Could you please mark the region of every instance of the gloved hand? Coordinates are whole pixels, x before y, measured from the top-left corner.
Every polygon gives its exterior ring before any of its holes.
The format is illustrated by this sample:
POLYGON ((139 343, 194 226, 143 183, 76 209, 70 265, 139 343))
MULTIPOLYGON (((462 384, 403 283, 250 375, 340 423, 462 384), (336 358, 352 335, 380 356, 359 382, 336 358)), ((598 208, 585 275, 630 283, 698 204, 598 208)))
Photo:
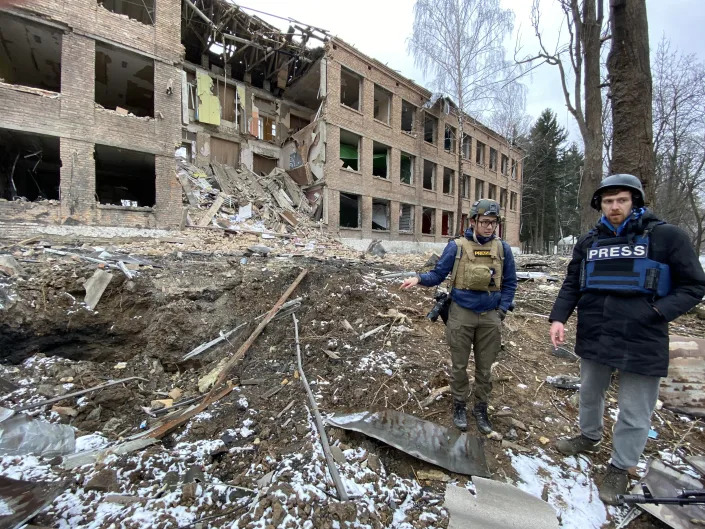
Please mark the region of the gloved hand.
POLYGON ((508 312, 500 308, 497 309, 501 321, 505 321, 504 320, 506 317, 507 313, 508 312))

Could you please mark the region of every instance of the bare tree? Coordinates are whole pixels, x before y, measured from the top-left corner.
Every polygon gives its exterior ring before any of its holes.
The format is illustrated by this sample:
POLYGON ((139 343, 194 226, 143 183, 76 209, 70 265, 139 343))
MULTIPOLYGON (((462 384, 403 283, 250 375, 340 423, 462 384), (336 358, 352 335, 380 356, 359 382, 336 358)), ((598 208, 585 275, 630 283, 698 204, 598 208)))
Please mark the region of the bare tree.
POLYGON ((594 213, 590 207, 592 194, 602 178, 602 155, 603 139, 602 116, 601 77, 600 63, 604 14, 602 0, 555 0, 560 6, 564 14, 568 35, 568 43, 558 43, 550 48, 543 38, 540 23, 540 0, 534 0, 532 7, 532 25, 539 44, 539 51, 535 56, 526 58, 521 61, 535 64, 541 61, 557 67, 567 107, 577 122, 583 140, 585 157, 583 176, 579 194, 581 231, 587 231, 594 223, 594 213), (574 86, 568 87, 572 78, 574 86))
POLYGON ((414 6, 414 21, 412 33, 408 43, 408 50, 414 57, 415 63, 425 75, 432 74, 432 88, 453 98, 457 104, 458 132, 455 139, 457 144, 457 187, 458 193, 456 233, 462 233, 462 143, 464 135, 464 124, 468 114, 479 119, 504 81, 503 73, 508 66, 502 41, 511 33, 513 26, 513 11, 500 8, 500 0, 417 0, 414 6))
POLYGON ((673 50, 668 40, 662 38, 653 61, 653 129, 655 160, 655 178, 653 184, 655 195, 655 207, 665 219, 680 226, 689 233, 696 251, 700 252, 705 234, 705 65, 693 55, 680 55, 677 50, 673 50))
POLYGON ((607 60, 611 101, 613 134, 610 173, 628 173, 639 177, 644 187, 647 204, 652 204, 654 200, 653 178, 654 164, 652 115, 652 82, 649 58, 648 26, 645 0, 610 0, 611 49, 607 60))

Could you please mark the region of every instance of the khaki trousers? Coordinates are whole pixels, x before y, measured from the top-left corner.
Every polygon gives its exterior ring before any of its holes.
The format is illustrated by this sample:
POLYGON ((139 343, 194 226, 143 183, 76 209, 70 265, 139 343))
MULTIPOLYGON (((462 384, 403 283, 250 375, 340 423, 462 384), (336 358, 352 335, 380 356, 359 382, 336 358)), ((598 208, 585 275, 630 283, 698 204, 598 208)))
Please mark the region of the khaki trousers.
POLYGON ((459 306, 453 301, 451 305, 446 331, 447 340, 450 346, 452 365, 451 393, 455 399, 465 401, 469 393, 469 383, 467 371, 471 350, 474 354, 475 364, 475 377, 474 394, 475 402, 488 402, 492 387, 491 378, 491 368, 501 347, 501 321, 497 309, 481 313, 477 313, 459 306))

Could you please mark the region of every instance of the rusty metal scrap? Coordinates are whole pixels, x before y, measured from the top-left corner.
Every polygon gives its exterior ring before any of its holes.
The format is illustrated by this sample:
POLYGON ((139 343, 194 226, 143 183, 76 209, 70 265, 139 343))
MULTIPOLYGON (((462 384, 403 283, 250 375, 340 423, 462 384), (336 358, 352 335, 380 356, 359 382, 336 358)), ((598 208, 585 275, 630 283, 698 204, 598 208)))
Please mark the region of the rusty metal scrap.
POLYGON ((379 440, 412 456, 454 472, 468 475, 486 477, 490 476, 481 439, 418 418, 411 415, 391 410, 378 412, 362 412, 337 415, 327 419, 327 423, 340 428, 359 432, 379 440))

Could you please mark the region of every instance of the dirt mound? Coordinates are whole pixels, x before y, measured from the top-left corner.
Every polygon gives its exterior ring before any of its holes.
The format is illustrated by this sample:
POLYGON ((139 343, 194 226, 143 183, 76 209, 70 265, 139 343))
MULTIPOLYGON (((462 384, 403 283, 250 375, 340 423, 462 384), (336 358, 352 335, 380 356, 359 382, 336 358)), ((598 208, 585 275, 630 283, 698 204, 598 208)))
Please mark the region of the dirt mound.
MULTIPOLYGON (((100 445, 147 430, 165 414, 154 401, 171 399, 170 405, 201 397, 197 382, 243 343, 260 320, 304 268, 309 272, 290 298, 302 298, 297 314, 304 371, 322 413, 393 409, 450 427, 450 394, 444 390, 450 370, 443 325, 424 319, 433 302, 431 290, 398 291, 399 279, 382 280, 382 273, 402 271, 393 258, 365 261, 330 257, 194 254, 172 251, 149 255, 152 266, 142 266, 131 280, 117 270, 94 311, 83 303, 85 282, 95 273, 96 265, 67 257, 51 257, 39 250, 24 257, 25 275, 3 282, 13 302, 0 313, 0 347, 4 354, 0 375, 21 388, 4 396, 3 406, 11 407, 95 386, 113 378, 139 378, 56 404, 73 412, 41 411, 40 417, 72 424, 78 431, 80 446, 100 445), (181 361, 184 354, 244 323, 236 332, 191 360, 181 361), (382 326, 379 331, 363 339, 363 335, 382 326)), ((328 428, 352 502, 334 502, 335 489, 327 473, 318 437, 297 367, 293 325, 291 316, 272 321, 230 375, 236 390, 149 448, 67 471, 37 458, 27 458, 18 471, 18 461, 0 457, 0 472, 26 478, 69 479, 68 489, 34 523, 79 525, 94 516, 91 527, 107 527, 121 521, 127 527, 176 527, 202 520, 214 527, 335 527, 355 524, 360 527, 447 527, 448 519, 442 506, 445 482, 423 477, 435 467, 359 434, 328 428), (118 502, 110 494, 129 497, 118 502)), ((576 392, 549 386, 546 376, 578 374, 577 363, 550 354, 546 316, 559 287, 553 283, 537 281, 520 284, 516 310, 505 321, 502 353, 493 371, 495 379, 491 418, 504 441, 487 439, 485 445, 489 467, 496 478, 528 486, 522 456, 556 466, 562 476, 587 475, 586 492, 595 486, 589 478, 610 458, 605 448, 587 466, 578 461, 562 461, 548 441, 574 430, 577 413, 576 392)), ((701 426, 661 409, 653 425, 660 436, 647 444, 647 456, 669 451, 676 457, 704 452, 701 426)), ((560 477, 533 467, 544 496, 561 514, 564 527, 570 527, 585 506, 570 499, 572 492, 556 488, 560 477)), ((626 511, 606 511, 602 508, 591 527, 619 519, 626 511)), ((688 315, 674 324, 705 336, 702 324, 688 315)), ((420 269, 427 257, 409 258, 404 269, 420 269)), ((468 477, 446 473, 442 477, 466 486, 468 477)), ((643 518, 630 527, 659 527, 651 518, 643 518)), ((606 418, 607 432, 613 424, 613 408, 606 418)))

